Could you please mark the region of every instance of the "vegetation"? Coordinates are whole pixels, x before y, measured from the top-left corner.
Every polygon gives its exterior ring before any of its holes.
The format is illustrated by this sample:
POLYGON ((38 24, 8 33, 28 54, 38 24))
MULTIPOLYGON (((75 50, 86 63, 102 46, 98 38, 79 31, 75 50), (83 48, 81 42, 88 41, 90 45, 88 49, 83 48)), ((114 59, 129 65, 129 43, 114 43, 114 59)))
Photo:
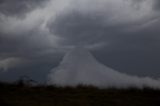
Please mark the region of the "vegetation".
POLYGON ((75 88, 68 87, 62 88, 64 87, 46 86, 42 85, 34 86, 28 84, 26 85, 21 81, 19 81, 19 83, 12 84, 4 83, 0 83, 0 106, 160 106, 160 90, 155 90, 146 88, 142 90, 132 88, 128 89, 103 89, 99 89, 95 87, 88 86, 84 87, 85 86, 79 86, 75 88))

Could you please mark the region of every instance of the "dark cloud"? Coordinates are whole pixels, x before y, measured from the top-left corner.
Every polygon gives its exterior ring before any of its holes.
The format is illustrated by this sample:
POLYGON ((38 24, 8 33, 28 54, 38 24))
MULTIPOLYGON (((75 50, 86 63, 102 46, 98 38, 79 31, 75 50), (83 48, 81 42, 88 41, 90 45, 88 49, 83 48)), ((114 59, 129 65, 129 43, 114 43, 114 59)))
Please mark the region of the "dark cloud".
MULTIPOLYGON (((43 8, 44 4, 48 2, 41 0, 0 0, 0 22, 2 23, 0 26, 0 61, 11 57, 22 58, 30 61, 29 62, 28 65, 20 68, 9 69, 7 73, 0 74, 1 78, 5 79, 4 75, 7 76, 7 75, 12 77, 11 79, 25 74, 32 75, 38 77, 38 72, 42 73, 41 77, 51 69, 48 68, 52 68, 57 65, 63 56, 65 51, 70 47, 77 46, 82 46, 87 47, 101 44, 91 51, 96 56, 98 60, 105 64, 110 66, 120 71, 138 75, 151 75, 158 77, 160 68, 158 63, 160 62, 160 41, 159 32, 160 22, 159 17, 151 13, 146 10, 140 9, 141 13, 137 13, 138 10, 134 11, 128 6, 121 10, 117 9, 118 2, 112 7, 106 6, 100 8, 101 6, 97 8, 90 2, 89 7, 86 3, 83 9, 83 4, 77 4, 82 6, 81 8, 77 7, 72 9, 73 4, 69 6, 70 9, 65 8, 63 9, 55 15, 54 12, 55 8, 52 9, 53 6, 48 6, 53 3, 46 5, 50 8, 45 8, 46 10, 41 13, 34 14, 28 18, 27 16, 22 19, 16 18, 16 21, 14 17, 20 17, 25 16, 25 14, 37 8, 43 8), (14 72, 10 73, 10 70, 17 70, 14 72), (58 40, 54 38, 59 38, 58 40)), ((140 5, 137 7, 141 8, 141 3, 147 0, 132 0, 135 4, 133 5, 140 5)), ((61 5, 57 0, 58 9, 63 7, 63 1, 61 5)), ((156 6, 158 7, 159 1, 157 0, 156 6)), ((152 12, 154 13, 154 9, 152 12)))
POLYGON ((160 8, 160 0, 155 0, 154 7, 154 9, 159 10, 160 8))
MULTIPOLYGON (((95 54, 97 55, 99 60, 103 61, 103 63, 123 72, 132 73, 130 74, 135 74, 139 73, 138 75, 146 76, 151 75, 158 77, 157 74, 160 69, 159 65, 155 63, 160 62, 160 56, 158 55, 160 52, 160 39, 159 35, 160 31, 159 32, 160 21, 158 21, 150 26, 149 27, 139 28, 138 30, 134 30, 134 26, 140 27, 142 25, 140 24, 135 25, 133 24, 127 24, 113 25, 107 24, 102 16, 97 17, 96 13, 91 15, 82 14, 77 12, 71 12, 71 13, 59 15, 54 23, 49 23, 48 26, 50 30, 52 33, 65 39, 62 43, 66 45, 87 45, 91 44, 104 42, 105 46, 101 48, 101 50, 97 53, 95 54), (131 29, 131 31, 127 31, 131 29)), ((149 22, 153 20, 152 19, 147 21, 144 24, 149 22)))
POLYGON ((112 39, 119 35, 122 35, 123 31, 123 28, 127 26, 122 25, 118 26, 120 25, 115 26, 109 25, 106 23, 104 23, 106 19, 106 17, 104 21, 104 16, 93 14, 81 14, 81 13, 77 11, 71 12, 67 14, 60 14, 56 19, 54 22, 50 22, 48 23, 48 27, 53 35, 56 35, 63 38, 64 39, 61 43, 65 44, 66 45, 78 45, 85 46, 96 43, 100 43, 104 42, 108 43, 112 39), (120 32, 122 33, 119 33, 120 32))
MULTIPOLYGON (((148 22, 146 21, 140 24, 139 22, 136 26, 136 24, 128 24, 110 25, 110 22, 107 22, 107 16, 100 16, 95 13, 96 14, 82 14, 76 11, 72 12, 74 11, 71 12, 67 14, 64 14, 58 15, 54 23, 50 22, 49 21, 48 26, 52 34, 58 36, 62 37, 64 39, 62 43, 72 45, 87 45, 97 43, 104 42, 107 44, 105 45, 111 44, 111 46, 117 44, 120 46, 118 43, 123 43, 130 44, 130 46, 135 46, 135 48, 139 48, 141 44, 142 45, 144 45, 140 48, 143 49, 143 46, 147 46, 148 44, 146 43, 148 43, 155 46, 158 44, 153 44, 151 43, 155 43, 154 39, 157 42, 159 42, 159 38, 157 34, 151 34, 154 32, 158 32, 160 31, 156 28, 159 26, 155 25, 154 27, 150 28, 151 27, 147 28, 143 29, 143 27, 141 30, 129 31, 127 30, 133 30, 132 28, 140 26, 148 22)), ((124 46, 125 48, 124 44, 121 48, 124 46)), ((151 19, 152 20, 147 20, 149 21, 153 20, 151 19)), ((127 48, 125 49, 130 49, 128 48, 127 48)))
POLYGON ((23 16, 27 13, 38 7, 42 7, 47 0, 0 0, 0 13, 1 13, 8 16, 23 16))

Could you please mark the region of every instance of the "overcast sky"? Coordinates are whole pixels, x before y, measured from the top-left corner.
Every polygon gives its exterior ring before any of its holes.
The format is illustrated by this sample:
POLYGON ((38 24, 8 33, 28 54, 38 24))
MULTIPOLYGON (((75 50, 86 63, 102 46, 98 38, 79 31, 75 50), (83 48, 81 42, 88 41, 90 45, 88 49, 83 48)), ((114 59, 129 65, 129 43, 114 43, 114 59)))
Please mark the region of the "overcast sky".
POLYGON ((66 52, 77 46, 81 46, 89 49, 96 58, 98 60, 102 63, 121 72, 128 73, 132 75, 158 77, 160 77, 160 6, 160 0, 0 0, 0 80, 12 81, 24 75, 29 76, 33 79, 37 80, 44 81, 49 71, 59 63, 66 52))

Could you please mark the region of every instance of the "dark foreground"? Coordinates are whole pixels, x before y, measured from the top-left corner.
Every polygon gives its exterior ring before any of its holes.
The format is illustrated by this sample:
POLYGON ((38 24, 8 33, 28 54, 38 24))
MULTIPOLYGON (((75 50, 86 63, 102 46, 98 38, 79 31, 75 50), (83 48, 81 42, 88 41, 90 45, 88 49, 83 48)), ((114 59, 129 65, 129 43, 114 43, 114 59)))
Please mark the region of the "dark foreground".
POLYGON ((61 88, 50 86, 35 86, 37 87, 23 85, 0 83, 0 106, 160 106, 160 90, 145 89, 141 90, 135 89, 129 89, 125 90, 121 89, 108 89, 102 90, 92 87, 84 87, 80 86, 76 88, 71 88, 67 87, 65 88, 61 88))

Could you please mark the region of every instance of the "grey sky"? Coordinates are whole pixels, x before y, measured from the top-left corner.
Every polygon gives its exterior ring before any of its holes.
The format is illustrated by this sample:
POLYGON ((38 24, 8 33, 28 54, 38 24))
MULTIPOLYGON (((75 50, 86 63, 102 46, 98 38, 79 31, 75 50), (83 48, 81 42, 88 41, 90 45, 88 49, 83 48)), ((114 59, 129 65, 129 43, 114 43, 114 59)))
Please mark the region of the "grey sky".
POLYGON ((159 0, 11 0, 1 0, 0 3, 0 79, 5 80, 11 79, 12 81, 21 75, 26 74, 39 80, 44 80, 46 75, 51 68, 55 67, 60 61, 64 54, 72 48, 76 46, 82 46, 90 49, 97 59, 102 62, 102 63, 122 72, 142 76, 160 77, 160 65, 159 67, 160 60, 160 29, 160 4, 159 0))

